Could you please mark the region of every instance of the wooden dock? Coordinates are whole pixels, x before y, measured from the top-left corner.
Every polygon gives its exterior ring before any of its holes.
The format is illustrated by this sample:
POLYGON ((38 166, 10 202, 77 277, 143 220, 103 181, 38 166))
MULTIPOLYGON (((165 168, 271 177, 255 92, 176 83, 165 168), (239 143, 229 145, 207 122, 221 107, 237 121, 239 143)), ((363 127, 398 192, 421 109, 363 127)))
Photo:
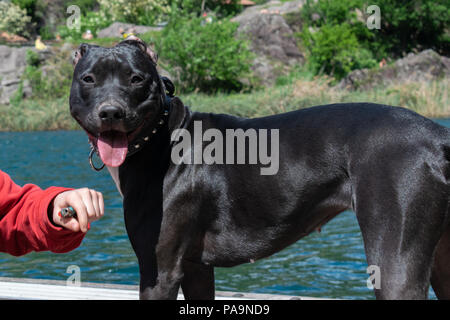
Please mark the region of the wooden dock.
MULTIPOLYGON (((65 281, 16 278, 10 278, 0 277, 0 299, 3 300, 91 300, 139 300, 138 286, 94 283, 85 283, 81 282, 81 286, 68 286, 65 281)), ((317 298, 298 296, 266 294, 247 293, 216 291, 216 300, 321 300, 317 298)), ((181 291, 178 296, 179 301, 184 299, 181 291)))

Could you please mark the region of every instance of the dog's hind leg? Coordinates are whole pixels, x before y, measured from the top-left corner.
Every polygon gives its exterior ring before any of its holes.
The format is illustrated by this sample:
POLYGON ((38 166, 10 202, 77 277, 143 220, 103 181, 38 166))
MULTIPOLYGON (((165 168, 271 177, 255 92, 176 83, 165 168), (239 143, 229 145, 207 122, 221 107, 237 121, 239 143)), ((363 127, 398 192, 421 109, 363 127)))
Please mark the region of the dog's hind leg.
POLYGON ((374 286, 377 299, 426 299, 428 295, 433 257, 434 252, 442 233, 447 205, 447 200, 442 191, 444 187, 441 182, 426 174, 420 175, 417 169, 414 176, 410 175, 390 177, 386 175, 361 174, 354 190, 356 215, 360 225, 363 237, 368 264, 379 267, 380 287, 374 286))
POLYGON ((433 269, 432 273, 431 282, 433 289, 438 299, 450 300, 450 223, 446 229, 440 240, 437 248, 435 253, 433 269))
MULTIPOLYGON (((432 287, 438 299, 450 300, 450 223, 448 221, 444 231, 444 232, 439 241, 435 254, 431 280, 432 287)), ((444 152, 447 163, 445 173, 446 171, 446 177, 448 189, 449 190, 448 195, 449 196, 447 212, 447 221, 450 220, 450 147, 444 147, 444 152)))
POLYGON ((214 267, 203 264, 196 263, 185 260, 183 262, 183 279, 181 283, 181 287, 183 291, 184 296, 186 300, 213 300, 215 297, 214 270, 214 267))

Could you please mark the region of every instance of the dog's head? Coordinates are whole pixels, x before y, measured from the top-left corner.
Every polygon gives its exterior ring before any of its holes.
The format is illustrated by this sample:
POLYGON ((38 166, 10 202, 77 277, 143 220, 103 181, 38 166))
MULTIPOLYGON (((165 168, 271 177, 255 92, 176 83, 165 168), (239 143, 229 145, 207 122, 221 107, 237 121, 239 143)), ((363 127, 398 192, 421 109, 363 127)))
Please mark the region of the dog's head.
POLYGON ((88 134, 92 143, 97 146, 101 159, 106 165, 116 167, 121 165, 124 161, 128 150, 128 146, 144 127, 152 126, 152 122, 157 122, 163 107, 164 87, 156 69, 157 55, 148 48, 140 39, 135 38, 130 40, 126 40, 111 48, 106 48, 94 45, 82 44, 75 54, 74 63, 74 72, 70 96, 70 110, 72 115, 88 134))

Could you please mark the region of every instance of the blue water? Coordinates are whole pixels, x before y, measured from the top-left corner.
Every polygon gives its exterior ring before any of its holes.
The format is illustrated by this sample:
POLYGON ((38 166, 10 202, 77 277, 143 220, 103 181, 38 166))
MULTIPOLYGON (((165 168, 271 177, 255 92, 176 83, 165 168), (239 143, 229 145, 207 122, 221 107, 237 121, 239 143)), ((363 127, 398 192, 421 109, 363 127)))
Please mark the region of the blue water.
MULTIPOLYGON (((54 254, 49 252, 31 253, 22 257, 16 257, 0 253, 0 276, 65 280, 70 276, 65 272, 70 265, 78 265, 81 269, 81 281, 123 284, 139 284, 139 272, 136 258, 128 240, 123 222, 121 198, 106 170, 98 173, 91 170, 87 160, 89 149, 86 135, 79 131, 58 131, 56 132, 0 133, 0 169, 8 173, 18 185, 32 182, 44 188, 54 185, 78 188, 85 187, 96 189, 104 194, 106 209, 104 218, 92 224, 91 228, 80 247, 68 254, 54 254)), ((365 286, 368 277, 362 238, 353 212, 344 212, 326 225, 320 234, 314 233, 275 255, 252 264, 247 264, 232 268, 216 268, 216 290, 224 290, 354 299, 373 299, 373 293, 365 286)), ((436 120, 450 128, 450 120, 436 120)))

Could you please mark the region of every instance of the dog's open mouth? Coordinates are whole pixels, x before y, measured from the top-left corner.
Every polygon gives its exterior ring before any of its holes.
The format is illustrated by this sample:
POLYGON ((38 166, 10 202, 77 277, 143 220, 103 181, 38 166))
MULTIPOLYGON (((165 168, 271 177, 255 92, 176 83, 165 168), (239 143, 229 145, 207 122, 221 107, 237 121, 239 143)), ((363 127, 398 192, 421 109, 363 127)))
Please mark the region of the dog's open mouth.
POLYGON ((103 162, 106 166, 113 167, 118 167, 123 164, 126 158, 128 151, 128 147, 129 143, 135 139, 141 132, 147 121, 142 121, 144 122, 131 132, 124 132, 116 130, 110 130, 99 133, 95 135, 85 129, 87 133, 92 144, 96 146, 100 157, 103 162))
POLYGON ((100 157, 103 162, 106 166, 114 167, 118 167, 124 162, 127 155, 128 149, 128 136, 126 133, 117 131, 107 131, 99 134, 97 142, 97 146, 100 157))
POLYGON ((106 166, 113 167, 119 167, 124 163, 128 153, 128 147, 139 135, 148 123, 147 119, 144 119, 137 127, 130 131, 126 132, 114 129, 98 132, 101 130, 88 130, 87 127, 83 126, 81 121, 77 118, 75 118, 80 124, 87 134, 90 142, 98 152, 101 159, 106 166))

